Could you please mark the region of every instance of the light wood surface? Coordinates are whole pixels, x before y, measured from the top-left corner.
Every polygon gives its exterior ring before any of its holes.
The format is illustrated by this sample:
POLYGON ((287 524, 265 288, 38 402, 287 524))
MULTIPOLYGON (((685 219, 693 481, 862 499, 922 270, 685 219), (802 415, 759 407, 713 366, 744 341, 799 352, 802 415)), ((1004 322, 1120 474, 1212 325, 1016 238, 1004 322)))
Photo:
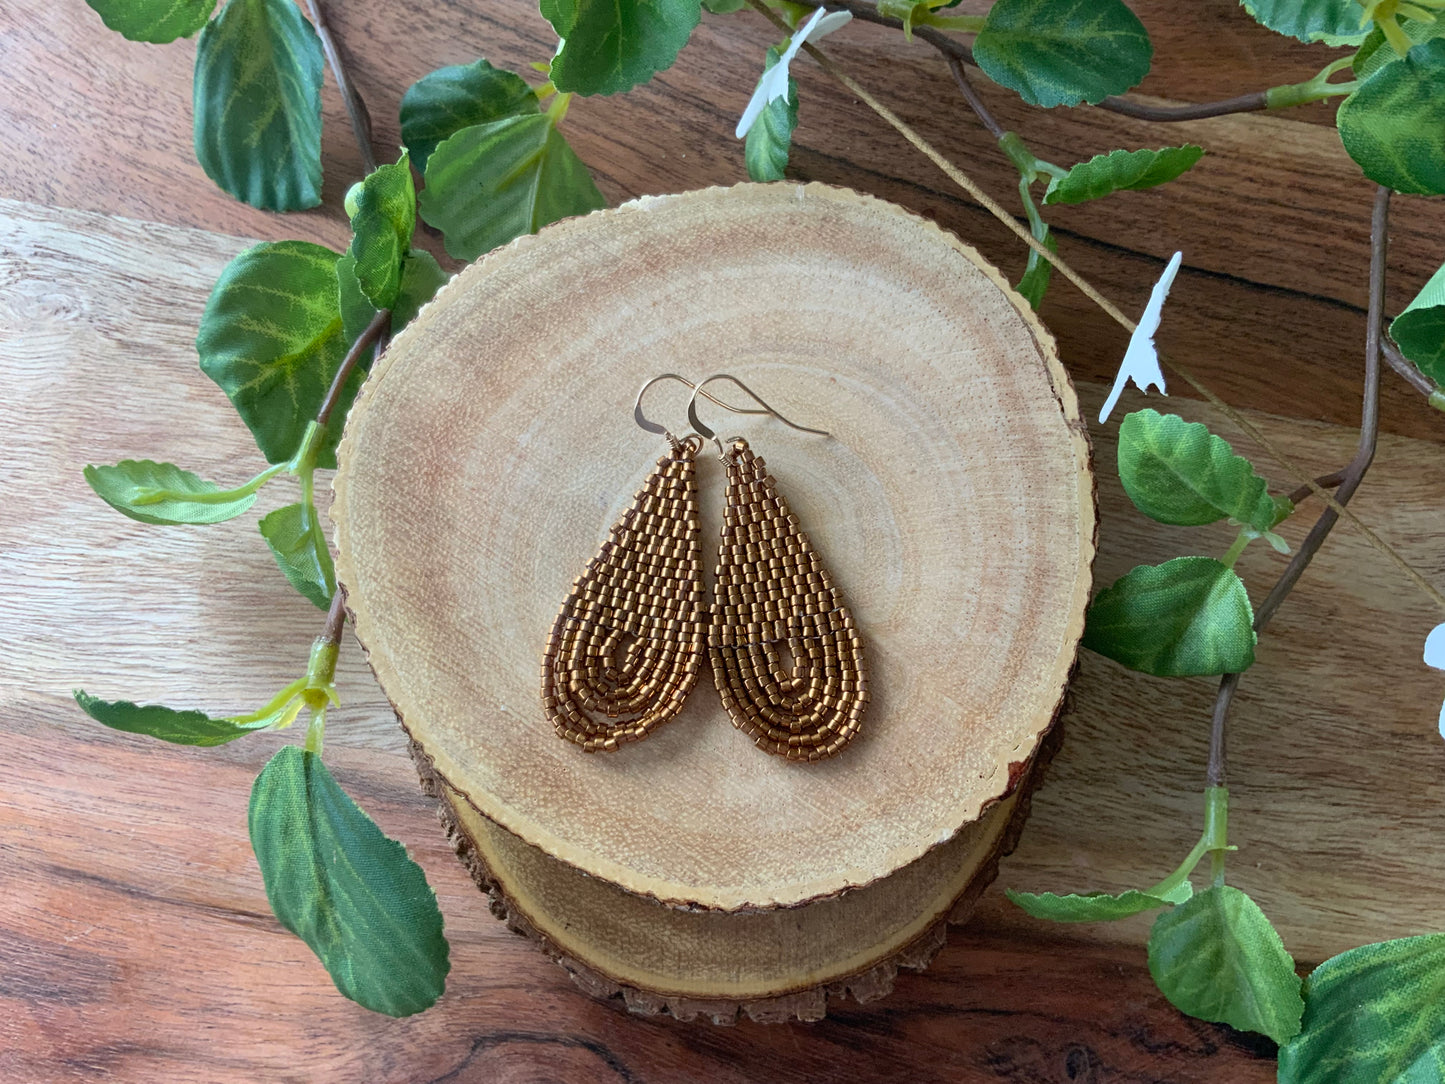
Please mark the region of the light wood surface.
MULTIPOLYGON (((244 829, 248 785, 280 739, 267 736, 213 751, 184 750, 103 730, 72 708, 70 687, 227 711, 256 704, 298 673, 320 616, 283 583, 248 519, 209 531, 139 526, 103 508, 78 476, 82 464, 150 454, 229 482, 252 471, 255 449, 222 396, 196 371, 192 338, 208 286, 244 236, 345 242, 340 198, 360 167, 332 85, 326 86, 326 208, 286 218, 241 208, 208 185, 191 153, 189 85, 194 46, 121 43, 85 5, 11 0, 3 19, 0 194, 36 205, 0 204, 0 433, 0 699, 6 731, 0 774, 0 1080, 709 1081, 1273 1081, 1268 1045, 1176 1014, 1155 990, 1142 961, 1143 924, 1060 928, 1030 923, 992 891, 922 975, 902 975, 885 1003, 835 1006, 817 1026, 717 1028, 625 1017, 574 988, 562 971, 488 915, 415 784, 403 739, 353 643, 347 644, 327 754, 339 779, 425 866, 446 916, 455 967, 443 1003, 417 1019, 385 1021, 340 999, 314 957, 271 919, 244 829), (68 207, 146 222, 70 215, 68 207), (202 225, 235 238, 165 228, 202 225)), ((1062 252, 1128 310, 1137 310, 1169 252, 1186 251, 1160 341, 1236 405, 1271 412, 1266 431, 1323 471, 1347 458, 1357 418, 1369 189, 1344 158, 1327 107, 1161 128, 1084 109, 1040 113, 985 85, 988 103, 1041 154, 1063 164, 1107 148, 1198 140, 1211 155, 1179 183, 1078 209, 1054 209, 1062 252)), ((1231 877, 1260 898, 1303 963, 1352 943, 1445 926, 1431 889, 1438 880, 1441 676, 1418 663, 1422 633, 1439 619, 1346 527, 1339 529, 1272 627, 1235 710, 1231 877)), ((1159 876, 1193 841, 1213 684, 1143 679, 1085 655, 1068 739, 1001 883, 1024 887, 1119 887, 1159 876)), ((566 125, 609 201, 741 180, 741 152, 724 141, 750 90, 770 28, 741 15, 708 18, 674 70, 622 99, 576 102, 566 125)), ((526 0, 462 1, 436 13, 380 0, 331 13, 386 146, 397 143, 396 105, 406 84, 438 65, 486 57, 513 68, 552 53, 550 33, 526 0)), ((1014 275, 1024 259, 1013 240, 809 65, 797 66, 804 104, 790 175, 870 191, 940 220, 1014 275)), ((1257 28, 1232 0, 1134 0, 1157 47, 1147 93, 1194 102, 1313 75, 1329 54, 1257 28)), ((1441 417, 1386 374, 1381 456, 1355 506, 1439 584, 1441 417)), ((1014 184, 986 134, 963 113, 944 67, 926 47, 856 26, 826 47, 1001 198, 1014 184)), ((1109 468, 1112 450, 1096 431, 1101 480, 1101 583, 1139 562, 1228 545, 1222 532, 1155 528, 1128 509, 1109 468)), ((1122 351, 1122 335, 1059 282, 1043 309, 1089 410, 1122 351)), ((1440 262, 1438 201, 1396 200, 1388 307, 1397 311, 1440 262)), ((1241 565, 1256 592, 1277 572, 1277 558, 1252 550, 1241 565)), ((1169 407, 1218 423, 1175 398, 1169 407)))
MULTIPOLYGON (((405 726, 442 778, 490 819, 585 873, 668 903, 726 910, 792 906, 882 879, 957 833, 1011 787, 1011 764, 1028 762, 1041 731, 1055 718, 1080 636, 1095 536, 1093 485, 1077 402, 1047 338, 968 248, 902 209, 840 190, 781 183, 654 199, 562 224, 492 255, 460 274, 386 351, 349 418, 335 483, 338 566, 361 643, 405 726), (561 600, 666 444, 632 423, 632 399, 645 381, 668 370, 699 380, 719 368, 738 376, 786 414, 833 436, 799 434, 768 418, 711 418, 751 437, 846 597, 867 642, 872 698, 862 735, 840 755, 808 766, 761 754, 736 729, 707 677, 670 724, 611 755, 589 755, 556 737, 537 700, 539 658, 561 600)), ((723 505, 716 455, 699 455, 702 531, 710 581, 723 505)), ((657 386, 648 413, 686 432, 683 387, 657 386)))

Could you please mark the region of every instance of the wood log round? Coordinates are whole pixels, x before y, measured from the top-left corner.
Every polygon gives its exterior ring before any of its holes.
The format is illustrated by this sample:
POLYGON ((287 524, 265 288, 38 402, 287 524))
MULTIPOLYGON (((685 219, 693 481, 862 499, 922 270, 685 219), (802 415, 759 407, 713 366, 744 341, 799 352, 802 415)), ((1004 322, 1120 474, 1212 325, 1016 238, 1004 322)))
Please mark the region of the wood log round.
MULTIPOLYGON (((1082 627, 1097 527, 1089 446, 1073 389, 1045 331, 993 267, 951 235, 891 204, 824 185, 747 185, 644 200, 553 226, 495 252, 459 274, 394 342, 374 369, 348 421, 334 491, 338 573, 369 660, 414 744, 425 782, 446 804, 450 826, 514 918, 602 992, 630 991, 633 1003, 726 1017, 726 1006, 756 1005, 763 1016, 814 1015, 825 987, 915 959, 958 900, 977 894, 1016 824, 1017 790, 1062 702, 1082 627), (859 737, 831 760, 803 765, 762 753, 733 727, 706 671, 679 714, 643 741, 593 755, 557 738, 538 701, 540 659, 558 606, 666 445, 631 422, 633 398, 645 379, 669 370, 695 380, 721 370, 741 377, 785 414, 830 436, 803 435, 767 417, 706 416, 761 454, 858 621, 874 694, 859 737)), ((722 468, 704 453, 697 471, 708 567, 722 519, 722 468)), ((657 386, 647 413, 685 432, 685 389, 657 386)))

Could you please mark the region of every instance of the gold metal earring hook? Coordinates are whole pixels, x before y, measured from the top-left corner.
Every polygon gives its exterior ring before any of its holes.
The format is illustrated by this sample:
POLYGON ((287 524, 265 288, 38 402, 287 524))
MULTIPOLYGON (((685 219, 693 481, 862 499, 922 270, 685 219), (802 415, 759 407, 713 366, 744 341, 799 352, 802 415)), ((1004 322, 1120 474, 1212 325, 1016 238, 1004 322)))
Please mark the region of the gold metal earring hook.
MULTIPOLYGON (((665 380, 673 380, 678 381, 697 394, 698 385, 675 373, 665 373, 649 379, 639 391, 635 402, 634 417, 637 424, 645 431, 665 436, 669 441, 676 441, 671 433, 663 426, 646 418, 642 410, 642 405, 645 394, 653 385, 665 380)), ((766 414, 768 410, 737 407, 723 401, 704 391, 702 393, 707 399, 729 411, 742 414, 766 414)))
POLYGON ((758 394, 737 378, 729 374, 719 373, 707 377, 695 386, 688 408, 688 419, 694 430, 705 438, 711 439, 718 444, 721 452, 721 445, 715 432, 701 422, 697 412, 696 403, 699 394, 717 403, 716 399, 705 391, 705 385, 716 380, 726 380, 735 385, 757 403, 763 410, 750 410, 745 413, 768 413, 790 427, 800 431, 828 437, 828 431, 803 426, 790 420, 763 400, 758 394))

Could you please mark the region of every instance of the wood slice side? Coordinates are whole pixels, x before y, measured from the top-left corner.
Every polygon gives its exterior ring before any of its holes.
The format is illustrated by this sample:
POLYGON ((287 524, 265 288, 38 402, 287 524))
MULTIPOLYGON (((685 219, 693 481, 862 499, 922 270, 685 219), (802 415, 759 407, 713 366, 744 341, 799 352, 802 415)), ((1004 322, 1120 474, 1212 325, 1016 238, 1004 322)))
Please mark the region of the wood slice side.
MULTIPOLYGON (((584 873, 665 903, 721 910, 756 910, 817 900, 885 878, 953 838, 1010 788, 1010 767, 1026 764, 1060 703, 1082 628, 1096 529, 1090 450, 1075 395, 1047 334, 995 270, 952 235, 892 204, 823 185, 748 185, 649 199, 558 224, 493 253, 457 276, 387 350, 350 415, 335 484, 338 567, 363 645, 400 718, 447 784, 486 819, 584 873), (858 739, 828 762, 801 766, 759 753, 734 727, 706 677, 674 720, 616 754, 589 755, 556 738, 537 700, 540 657, 559 604, 665 445, 631 423, 632 396, 647 378, 672 370, 695 380, 721 369, 739 376, 798 422, 828 430, 831 437, 801 435, 768 418, 716 418, 724 436, 744 434, 768 466, 851 607, 865 641, 873 700, 858 739)), ((704 454, 697 468, 706 553, 715 553, 724 491, 720 465, 704 454)), ((685 395, 659 386, 648 411, 683 432, 685 395)))
POLYGON ((732 1025, 742 1014, 759 1023, 822 1020, 829 1002, 850 995, 861 1004, 889 995, 899 970, 924 970, 946 941, 948 924, 963 924, 972 914, 976 900, 997 876, 998 862, 1016 847, 1035 792, 1063 738, 1061 722, 1047 734, 1034 761, 1016 776, 1016 788, 957 837, 886 879, 826 900, 764 912, 724 913, 671 908, 595 879, 529 845, 479 814, 443 781, 417 742, 409 747, 425 792, 438 801, 438 815, 457 854, 489 901, 492 913, 562 966, 581 989, 602 1000, 618 1000, 631 1012, 732 1025))

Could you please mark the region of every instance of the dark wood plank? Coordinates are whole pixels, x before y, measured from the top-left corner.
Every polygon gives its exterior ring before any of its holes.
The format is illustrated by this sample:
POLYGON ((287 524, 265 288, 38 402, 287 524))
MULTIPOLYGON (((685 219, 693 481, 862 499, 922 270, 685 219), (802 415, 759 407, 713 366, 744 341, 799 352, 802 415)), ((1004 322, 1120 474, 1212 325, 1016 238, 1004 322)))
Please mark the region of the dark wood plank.
MULTIPOLYGON (((1091 109, 1042 111, 1026 108, 1010 93, 984 85, 984 95, 1006 125, 1017 127, 1038 153, 1064 164, 1115 146, 1154 146, 1193 138, 1211 151, 1192 174, 1158 191, 1122 195, 1094 206, 1050 209, 1064 256, 1126 309, 1139 309, 1163 260, 1178 246, 1187 257, 1161 343, 1232 402, 1290 416, 1350 425, 1357 421, 1370 188, 1345 155, 1323 105, 1275 116, 1230 117, 1182 125, 1151 125, 1091 109)), ((4 170, 6 196, 264 238, 296 236, 341 246, 346 236, 339 198, 361 167, 333 86, 325 91, 326 206, 297 216, 268 215, 239 205, 212 187, 195 163, 190 144, 189 83, 194 44, 135 46, 107 32, 89 9, 15 0, 13 29, 0 44, 12 91, 0 105, 0 131, 14 151, 4 170)), ((740 146, 730 136, 773 30, 748 12, 707 19, 674 69, 626 96, 574 102, 568 132, 610 201, 743 180, 740 146)), ((364 5, 338 5, 333 20, 376 121, 379 146, 398 145, 397 107, 404 87, 430 69, 483 56, 516 68, 552 54, 552 31, 526 0, 451 4, 427 14, 393 0, 364 5)), ((792 174, 874 192, 936 218, 1016 275, 1025 258, 1019 244, 863 107, 806 62, 798 69, 803 105, 792 174)), ((1137 6, 1156 40, 1157 65, 1142 90, 1168 98, 1199 100, 1307 77, 1333 54, 1268 33, 1229 0, 1212 0, 1187 8, 1150 0, 1137 6)), ((944 67, 930 49, 875 27, 859 26, 829 40, 828 50, 1010 207, 1016 180, 982 128, 963 110, 944 67)), ((1080 379, 1100 379, 1117 364, 1121 335, 1084 298, 1060 281, 1043 310, 1073 371, 1080 379)), ((1435 204, 1417 197, 1396 200, 1389 306, 1401 308, 1445 256, 1435 204)), ((1391 377, 1382 420, 1386 431, 1439 441, 1437 415, 1391 377)))

